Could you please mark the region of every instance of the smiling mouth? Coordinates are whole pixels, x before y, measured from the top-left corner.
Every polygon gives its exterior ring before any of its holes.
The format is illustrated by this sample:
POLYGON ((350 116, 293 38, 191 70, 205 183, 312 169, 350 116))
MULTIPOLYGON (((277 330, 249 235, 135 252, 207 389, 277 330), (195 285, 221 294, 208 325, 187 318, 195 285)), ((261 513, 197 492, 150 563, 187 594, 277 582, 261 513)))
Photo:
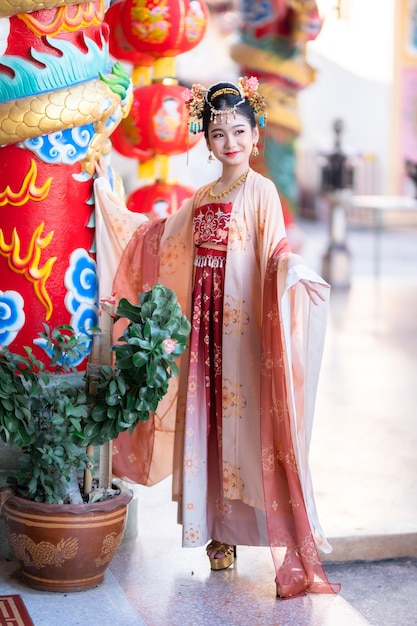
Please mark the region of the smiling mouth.
POLYGON ((237 151, 233 151, 235 152, 231 152, 225 153, 227 157, 228 156, 232 156, 240 153, 237 151))

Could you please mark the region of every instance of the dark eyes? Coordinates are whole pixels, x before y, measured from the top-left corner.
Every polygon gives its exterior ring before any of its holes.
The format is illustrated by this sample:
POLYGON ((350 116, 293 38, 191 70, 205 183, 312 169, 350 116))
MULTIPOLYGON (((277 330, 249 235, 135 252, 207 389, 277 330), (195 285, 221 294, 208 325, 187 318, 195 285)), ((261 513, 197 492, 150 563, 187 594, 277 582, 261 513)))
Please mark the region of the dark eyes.
MULTIPOLYGON (((218 132, 213 135, 213 136, 214 139, 218 138, 222 138, 224 137, 224 133, 218 132)), ((234 132, 235 135, 239 135, 244 133, 246 131, 243 129, 236 129, 234 132)))

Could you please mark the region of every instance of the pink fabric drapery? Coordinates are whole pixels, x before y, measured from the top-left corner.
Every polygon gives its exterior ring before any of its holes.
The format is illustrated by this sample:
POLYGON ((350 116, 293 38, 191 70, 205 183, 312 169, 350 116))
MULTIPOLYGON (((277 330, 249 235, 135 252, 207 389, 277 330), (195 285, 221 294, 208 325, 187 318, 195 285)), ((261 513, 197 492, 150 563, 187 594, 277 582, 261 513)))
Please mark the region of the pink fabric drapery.
MULTIPOLYGON (((306 507, 293 444, 293 436, 288 408, 288 362, 282 328, 283 324, 282 313, 277 304, 280 300, 279 293, 283 291, 282 281, 286 271, 286 256, 282 256, 287 250, 278 245, 267 266, 264 291, 262 348, 261 391, 261 434, 263 455, 262 468, 266 515, 269 540, 276 571, 276 579, 284 596, 293 596, 304 591, 323 593, 339 592, 340 585, 331 585, 328 581, 320 561, 306 507)), ((298 371, 297 385, 304 386, 303 367, 295 367, 298 371)), ((289 297, 293 308, 296 294, 292 292, 289 297)), ((302 412, 304 407, 298 407, 302 412)))
MULTIPOLYGON (((177 399, 178 379, 173 377, 170 382, 168 393, 159 404, 157 413, 151 415, 149 421, 138 424, 131 436, 128 431, 121 433, 113 445, 113 474, 131 482, 150 486, 169 476, 173 470, 173 457, 175 426, 175 408, 177 399)), ((125 297, 132 302, 138 302, 138 292, 148 290, 158 281, 159 263, 159 242, 164 229, 165 219, 154 221, 148 220, 136 230, 124 252, 117 276, 116 286, 118 298, 125 297), (122 268, 129 268, 126 273, 122 268)), ((119 320, 114 326, 114 340, 121 336, 125 320, 119 320)))

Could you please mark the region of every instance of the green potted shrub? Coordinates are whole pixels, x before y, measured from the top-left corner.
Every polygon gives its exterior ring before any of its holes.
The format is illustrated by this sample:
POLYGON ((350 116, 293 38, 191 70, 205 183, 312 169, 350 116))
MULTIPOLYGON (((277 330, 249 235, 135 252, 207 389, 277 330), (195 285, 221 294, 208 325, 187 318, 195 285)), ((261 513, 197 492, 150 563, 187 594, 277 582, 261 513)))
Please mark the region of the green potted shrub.
POLYGON ((127 506, 133 494, 128 490, 108 490, 99 485, 99 497, 92 488, 90 474, 94 461, 92 453, 96 447, 105 445, 125 430, 133 430, 139 422, 147 420, 167 391, 170 378, 179 374, 175 361, 185 348, 190 326, 179 305, 174 292, 159 284, 145 294, 139 294, 140 302, 135 305, 122 298, 117 308, 116 317, 127 318, 126 330, 103 360, 108 362, 89 366, 81 381, 72 363, 85 356, 88 343, 84 335, 76 335, 70 326, 62 325, 50 330, 47 324, 40 336, 51 359, 48 367, 36 357, 30 347, 25 348, 26 356, 14 353, 7 347, 0 348, 0 438, 19 447, 22 453, 20 467, 8 477, 9 486, 0 491, 1 506, 12 550, 20 564, 23 579, 33 587, 61 591, 86 589, 102 582, 106 568, 120 543, 126 518, 127 506), (81 559, 86 560, 87 572, 81 575, 81 559), (109 510, 105 523, 98 517, 109 510), (85 494, 80 492, 80 485, 83 481, 85 494), (105 531, 99 538, 99 528, 105 531), (29 535, 29 531, 36 531, 37 535, 29 535))

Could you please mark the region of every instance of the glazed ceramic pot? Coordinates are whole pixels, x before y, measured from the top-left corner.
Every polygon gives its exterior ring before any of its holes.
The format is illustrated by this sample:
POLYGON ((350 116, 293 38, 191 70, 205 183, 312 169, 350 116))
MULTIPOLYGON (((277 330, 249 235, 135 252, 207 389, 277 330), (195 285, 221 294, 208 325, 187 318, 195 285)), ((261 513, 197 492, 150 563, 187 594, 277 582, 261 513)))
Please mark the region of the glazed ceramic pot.
POLYGON ((7 536, 13 553, 21 568, 21 576, 24 582, 33 588, 50 591, 67 592, 85 590, 99 585, 103 582, 106 569, 120 545, 126 523, 128 505, 133 496, 133 491, 122 489, 121 494, 102 502, 78 505, 37 503, 15 496, 10 488, 5 487, 0 490, 1 512, 5 521, 7 536))

